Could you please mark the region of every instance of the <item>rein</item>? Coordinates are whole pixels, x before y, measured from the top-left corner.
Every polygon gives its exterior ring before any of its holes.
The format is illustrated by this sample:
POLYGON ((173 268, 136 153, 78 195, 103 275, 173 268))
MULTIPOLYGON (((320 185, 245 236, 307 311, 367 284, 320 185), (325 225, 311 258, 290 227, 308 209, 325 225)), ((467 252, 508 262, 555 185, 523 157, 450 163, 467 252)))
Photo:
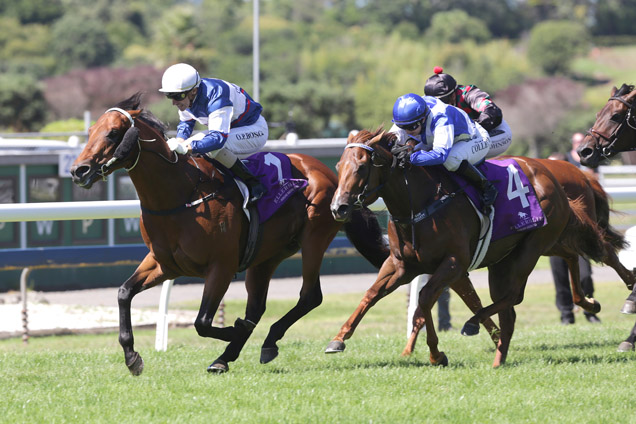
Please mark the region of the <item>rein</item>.
MULTIPOLYGON (((635 113, 636 105, 634 102, 630 103, 624 99, 618 96, 611 96, 608 101, 616 100, 622 103, 628 107, 628 111, 620 123, 616 127, 609 137, 592 127, 585 133, 597 139, 596 148, 605 159, 619 152, 614 149, 614 145, 619 139, 621 134, 625 128, 625 123, 631 129, 636 131, 636 117, 635 113), (606 146, 601 147, 598 141, 601 138, 610 144, 606 146), (631 119, 634 123, 630 122, 631 119)), ((632 151, 636 150, 636 146, 635 146, 623 151, 632 151)))
MULTIPOLYGON (((217 197, 217 193, 213 192, 196 200, 168 210, 154 210, 148 209, 139 204, 142 211, 152 215, 164 216, 174 214, 186 209, 197 206, 200 204, 217 197)), ((137 137, 138 152, 134 164, 129 168, 123 168, 128 172, 132 171, 138 164, 141 154, 142 149, 141 145, 141 141, 149 143, 155 142, 158 139, 149 139, 147 140, 137 137)), ((100 174, 105 182, 107 178, 107 173, 110 167, 120 159, 113 157, 105 164, 100 169, 100 174)), ((135 126, 134 118, 124 109, 114 107, 107 110, 105 113, 115 111, 124 115, 130 122, 131 128, 135 126)), ((204 180, 200 177, 204 174, 197 162, 195 157, 191 156, 192 160, 199 172, 199 178, 190 196, 197 192, 199 185, 204 180)), ((178 154, 173 152, 175 156, 174 160, 168 159, 160 153, 153 150, 149 150, 170 164, 176 164, 179 160, 178 154)), ((211 177, 211 182, 215 177, 216 169, 211 177)))

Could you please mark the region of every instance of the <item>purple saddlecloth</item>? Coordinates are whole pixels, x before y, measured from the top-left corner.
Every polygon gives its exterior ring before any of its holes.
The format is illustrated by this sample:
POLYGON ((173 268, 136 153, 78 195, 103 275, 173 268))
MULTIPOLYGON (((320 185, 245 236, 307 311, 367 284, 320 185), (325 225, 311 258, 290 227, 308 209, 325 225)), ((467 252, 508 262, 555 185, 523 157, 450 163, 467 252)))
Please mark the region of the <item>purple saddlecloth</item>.
MULTIPOLYGON (((491 242, 518 232, 531 230, 545 226, 547 221, 535 193, 534 189, 516 161, 512 159, 492 159, 485 162, 478 167, 497 188, 499 192, 495 202, 495 213, 491 242)), ((474 186, 468 183, 464 179, 453 173, 457 177, 457 181, 464 187, 467 194, 478 207, 482 205, 480 194, 474 186)))
POLYGON ((267 188, 267 192, 262 198, 257 201, 257 207, 261 222, 265 222, 296 192, 305 188, 308 184, 307 180, 291 178, 291 163, 289 157, 281 153, 273 152, 260 152, 250 156, 244 160, 245 165, 254 175, 258 176, 260 180, 267 188))

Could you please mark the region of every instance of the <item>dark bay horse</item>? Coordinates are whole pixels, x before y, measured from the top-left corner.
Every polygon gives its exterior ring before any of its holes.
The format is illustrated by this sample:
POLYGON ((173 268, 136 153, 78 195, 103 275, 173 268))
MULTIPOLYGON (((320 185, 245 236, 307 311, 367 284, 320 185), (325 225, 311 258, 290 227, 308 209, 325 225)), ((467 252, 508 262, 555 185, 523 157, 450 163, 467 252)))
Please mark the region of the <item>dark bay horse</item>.
POLYGON ((581 164, 595 169, 602 160, 612 158, 618 153, 636 150, 636 88, 632 85, 623 84, 620 89, 613 87, 608 102, 597 115, 595 122, 578 148, 581 164))
MULTIPOLYGON (((596 121, 577 150, 583 165, 594 168, 598 167, 603 160, 615 157, 618 153, 636 150, 636 89, 634 85, 623 84, 619 89, 613 87, 610 93, 610 98, 606 104, 596 116, 596 121)), ((636 341, 636 323, 626 340, 619 345, 619 351, 633 351, 636 341)), ((636 288, 634 288, 621 311, 628 314, 636 314, 636 288)))
MULTIPOLYGON (((481 224, 468 197, 454 192, 455 184, 441 167, 395 166, 396 162, 390 151, 395 142, 395 135, 378 130, 374 133, 363 131, 350 138, 339 163, 339 184, 331 205, 334 216, 339 220, 347 220, 356 208, 382 197, 392 217, 389 227, 391 255, 384 263, 373 286, 368 290, 359 306, 327 348, 327 353, 344 351, 344 340, 350 338, 363 316, 378 300, 424 272, 432 276, 419 294, 419 306, 424 316, 431 364, 448 364, 446 356, 437 349, 438 340, 431 317, 431 309, 445 285, 453 286, 459 281, 468 280, 468 270, 480 238, 481 224), (415 215, 426 216, 418 222, 411 218, 415 215)), ((583 245, 589 250, 603 251, 596 228, 588 228, 584 209, 578 202, 569 200, 560 183, 542 161, 517 157, 517 161, 533 188, 547 221, 546 226, 504 237, 491 243, 479 267, 488 267, 490 295, 495 303, 479 311, 467 322, 462 331, 474 335, 479 324, 496 312, 499 317, 501 333, 493 366, 497 367, 505 362, 515 323, 514 306, 522 301, 527 279, 541 255, 557 255, 565 258, 573 272, 573 301, 585 310, 600 311, 600 305, 595 300, 584 298, 578 273, 578 256, 583 245)))
MULTIPOLYGON (((90 129, 88 143, 71 168, 73 181, 88 190, 96 180, 104 179, 116 169, 125 168, 135 187, 141 203, 140 232, 150 251, 135 272, 119 289, 120 330, 119 341, 124 351, 126 364, 133 376, 142 373, 144 362, 134 348, 130 306, 134 296, 164 281, 181 276, 201 277, 205 281, 199 313, 194 324, 199 335, 229 342, 225 350, 207 369, 211 372, 224 372, 229 369, 228 362, 235 361, 255 326, 265 311, 268 288, 273 272, 282 261, 302 249, 302 285, 298 302, 289 312, 272 326, 262 346, 260 362, 267 363, 278 355, 277 343, 290 326, 322 302, 319 273, 324 253, 343 224, 332 217, 330 203, 337 186, 337 177, 328 167, 315 158, 299 154, 290 154, 293 178, 308 180, 308 185, 289 199, 262 227, 261 244, 246 272, 247 305, 244 319, 238 318, 233 326, 222 328, 213 326, 213 318, 230 283, 238 271, 246 248, 249 224, 242 206, 243 199, 234 181, 203 157, 177 155, 169 150, 164 134, 165 127, 150 113, 139 108, 141 94, 136 94, 104 113, 90 129)), ((378 269, 388 255, 381 228, 371 210, 363 209, 344 229, 354 245, 378 269)))
MULTIPOLYGON (((626 248, 628 244, 623 235, 611 226, 609 222, 610 212, 609 197, 596 178, 566 161, 550 160, 539 160, 556 178, 564 190, 570 202, 574 202, 579 206, 575 209, 584 211, 580 218, 584 225, 575 220, 570 223, 575 225, 567 228, 562 235, 560 244, 576 245, 586 256, 615 270, 626 286, 630 291, 636 284, 636 275, 621 264, 618 257, 618 251, 626 248), (579 244, 586 240, 600 240, 600 243, 579 244), (589 236, 581 238, 577 235, 582 231, 588 232, 589 236), (577 236, 567 241, 573 235, 577 236)), ((424 323, 423 313, 418 309, 413 318, 413 329, 402 355, 410 355, 414 349, 418 334, 424 323)), ((576 279, 580 278, 579 269, 577 263, 569 263, 571 287, 575 287, 576 279)), ((634 339, 634 330, 630 337, 619 345, 619 350, 633 349, 634 339)), ((622 313, 634 313, 634 304, 629 297, 623 306, 622 313)), ((568 251, 560 253, 567 255, 568 251)))

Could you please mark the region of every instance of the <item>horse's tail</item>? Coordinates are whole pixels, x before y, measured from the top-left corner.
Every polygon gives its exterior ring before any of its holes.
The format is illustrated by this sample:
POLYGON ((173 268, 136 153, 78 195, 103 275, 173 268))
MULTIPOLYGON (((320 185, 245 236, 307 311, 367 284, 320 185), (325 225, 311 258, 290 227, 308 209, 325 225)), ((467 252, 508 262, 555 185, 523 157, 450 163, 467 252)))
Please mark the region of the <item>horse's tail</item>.
POLYGON ((597 218, 597 222, 603 233, 604 240, 611 245, 615 252, 626 249, 629 245, 623 234, 619 232, 611 226, 609 222, 611 209, 609 203, 609 199, 607 194, 599 182, 596 178, 589 178, 590 184, 594 194, 595 206, 597 218))
POLYGON ((355 210, 352 215, 350 220, 344 223, 344 230, 347 237, 358 251, 373 265, 379 269, 388 257, 390 252, 387 242, 383 235, 382 229, 375 214, 365 206, 364 208, 355 210))

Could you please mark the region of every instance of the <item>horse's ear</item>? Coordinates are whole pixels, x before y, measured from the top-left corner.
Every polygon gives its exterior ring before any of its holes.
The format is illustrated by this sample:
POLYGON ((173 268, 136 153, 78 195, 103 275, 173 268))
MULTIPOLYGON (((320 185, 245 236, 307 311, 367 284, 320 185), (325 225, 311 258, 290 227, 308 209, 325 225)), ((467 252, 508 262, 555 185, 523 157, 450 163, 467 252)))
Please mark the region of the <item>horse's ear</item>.
POLYGON ((128 111, 133 118, 134 119, 136 119, 142 111, 142 109, 137 109, 139 110, 134 110, 128 111))
POLYGON ((611 90, 610 98, 611 97, 613 97, 618 89, 617 88, 616 86, 613 86, 611 90))

